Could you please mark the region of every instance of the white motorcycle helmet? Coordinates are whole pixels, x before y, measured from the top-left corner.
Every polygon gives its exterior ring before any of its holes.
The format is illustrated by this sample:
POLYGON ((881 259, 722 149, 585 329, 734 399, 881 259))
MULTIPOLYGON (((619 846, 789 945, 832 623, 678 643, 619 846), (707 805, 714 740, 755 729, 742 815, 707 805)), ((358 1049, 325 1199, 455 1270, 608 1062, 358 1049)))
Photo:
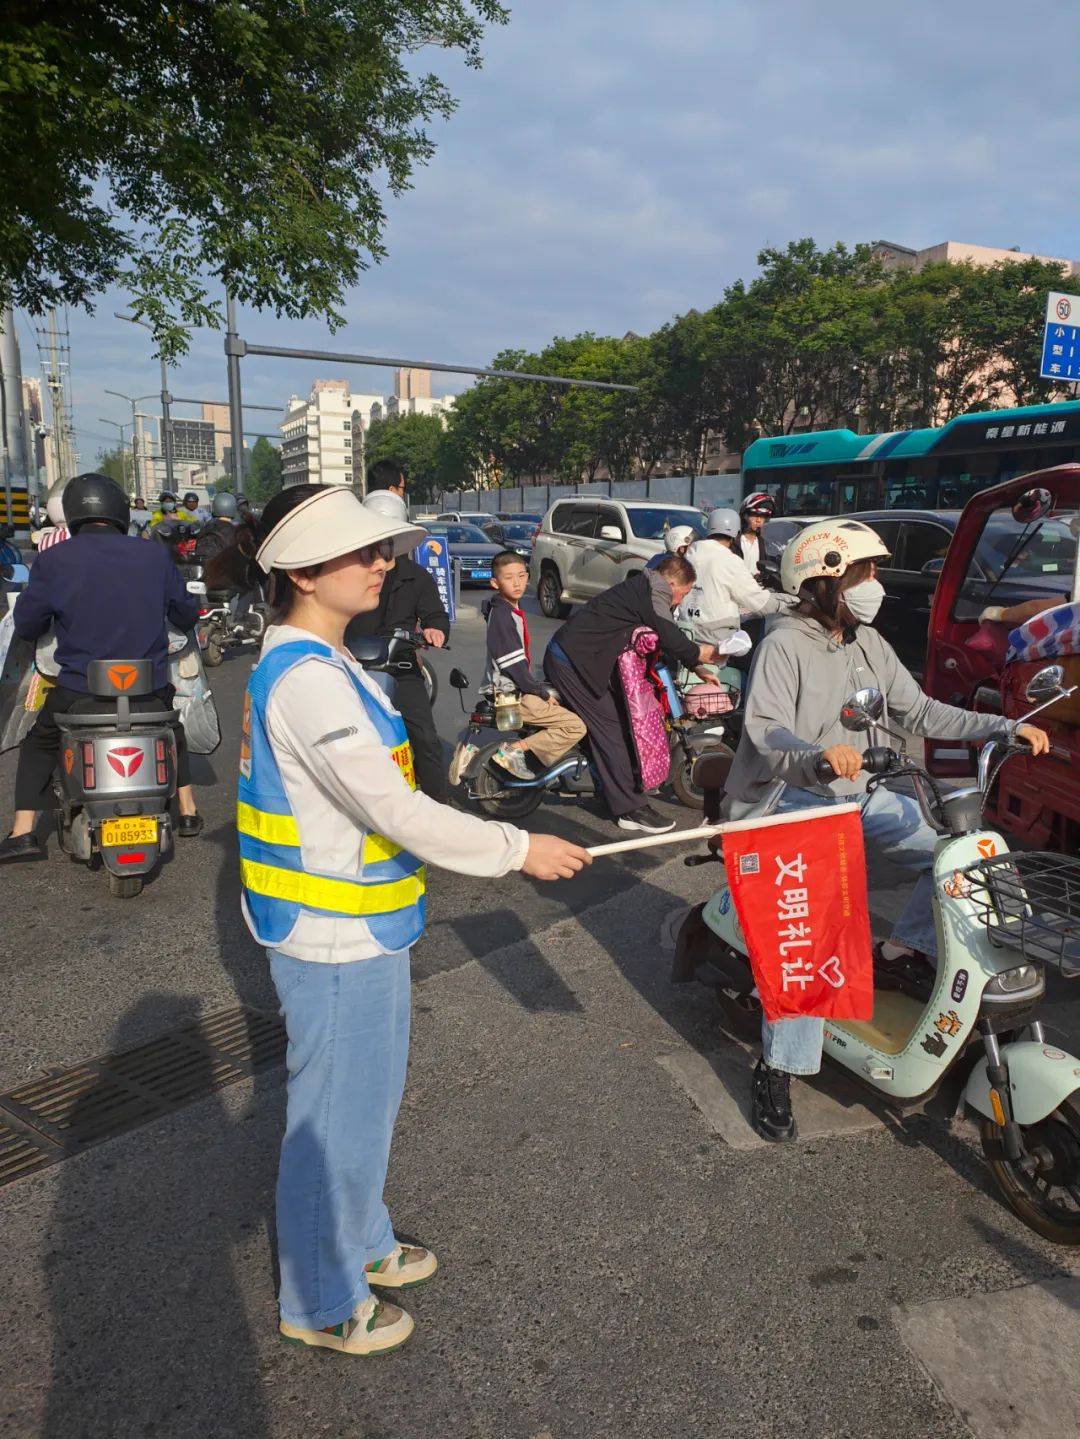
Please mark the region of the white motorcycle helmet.
POLYGON ((737 538, 741 530, 741 522, 738 512, 730 508, 722 507, 712 510, 708 516, 707 533, 709 537, 737 538))
POLYGON ((68 481, 66 479, 56 481, 50 489, 47 496, 45 508, 48 518, 52 525, 58 527, 65 524, 65 516, 63 506, 63 493, 68 481))
POLYGON ((784 549, 780 567, 781 584, 786 593, 797 597, 804 583, 819 577, 840 578, 851 565, 866 560, 887 560, 890 553, 878 533, 861 522, 838 517, 806 527, 796 534, 784 549))
POLYGON ((698 537, 697 531, 691 525, 675 525, 670 528, 665 537, 665 548, 670 553, 675 554, 695 541, 698 537))

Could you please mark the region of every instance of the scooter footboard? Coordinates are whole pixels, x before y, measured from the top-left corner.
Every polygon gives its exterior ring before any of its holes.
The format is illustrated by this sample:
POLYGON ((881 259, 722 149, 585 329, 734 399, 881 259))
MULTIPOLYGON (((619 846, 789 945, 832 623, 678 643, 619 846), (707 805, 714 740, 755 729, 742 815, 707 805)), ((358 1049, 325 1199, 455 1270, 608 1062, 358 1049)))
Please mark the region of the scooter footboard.
MULTIPOLYGON (((1041 1121, 1059 1107, 1061 1103, 1080 1088, 1080 1059, 1057 1047, 1043 1042, 1023 1040, 1001 1046, 1002 1061, 1008 1070, 1013 1117, 1019 1125, 1031 1125, 1041 1121)), ((985 1058, 980 1058, 969 1077, 964 1092, 964 1098, 977 1112, 990 1119, 995 1119, 990 1097, 990 1086, 985 1058)))

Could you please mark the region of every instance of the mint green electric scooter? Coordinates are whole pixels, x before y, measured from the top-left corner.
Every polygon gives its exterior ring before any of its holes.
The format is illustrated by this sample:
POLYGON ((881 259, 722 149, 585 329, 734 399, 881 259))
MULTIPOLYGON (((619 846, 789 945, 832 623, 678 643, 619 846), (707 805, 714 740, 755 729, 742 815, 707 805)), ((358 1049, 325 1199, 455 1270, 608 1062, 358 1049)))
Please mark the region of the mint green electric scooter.
MULTIPOLYGON (((937 971, 895 988, 876 988, 873 1015, 869 1021, 826 1022, 824 1055, 899 1109, 919 1108, 936 1095, 975 1111, 990 1168, 1007 1202, 1027 1225, 1053 1242, 1080 1245, 1080 1060, 1047 1040, 1035 1011, 1045 994, 1045 965, 1070 978, 1080 976, 1080 859, 1055 853, 1010 852, 1002 835, 983 828, 984 802, 1002 764, 1027 748, 990 740, 980 752, 976 784, 946 793, 906 754, 902 740, 899 749, 870 747, 863 758, 872 785, 903 776, 911 781, 926 821, 941 835, 935 850, 933 903, 938 943, 937 971)), ((698 979, 713 988, 731 1027, 745 1038, 756 1037, 761 1023, 756 988, 730 891, 726 885, 688 915, 679 932, 673 980, 698 979)), ((840 717, 845 728, 859 733, 879 728, 885 705, 880 691, 867 689, 849 698, 840 717)), ((706 819, 719 819, 719 802, 731 756, 705 755, 694 778, 706 792, 706 819)), ((1053 664, 1039 671, 1026 691, 1035 706, 1025 720, 1074 691, 1062 689, 1063 669, 1053 664)), ((686 860, 693 865, 718 857, 715 853, 686 860)), ((769 806, 774 808, 784 788, 779 784, 769 806)), ((822 780, 834 778, 830 767, 823 766, 822 780)))

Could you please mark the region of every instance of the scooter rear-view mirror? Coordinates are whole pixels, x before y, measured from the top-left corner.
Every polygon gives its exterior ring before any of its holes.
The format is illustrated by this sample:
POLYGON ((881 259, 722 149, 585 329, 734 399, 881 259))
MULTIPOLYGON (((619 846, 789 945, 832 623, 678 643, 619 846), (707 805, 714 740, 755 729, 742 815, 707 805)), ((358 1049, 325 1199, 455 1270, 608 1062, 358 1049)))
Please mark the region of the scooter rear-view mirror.
POLYGON ((1037 487, 1026 491, 1017 498, 1012 507, 1013 518, 1020 524, 1027 525, 1037 522, 1050 514, 1053 508, 1054 498, 1049 489, 1037 487))
POLYGON ((872 686, 855 691, 845 702, 841 710, 840 719, 843 728, 855 732, 865 732, 879 723, 884 712, 884 694, 872 686))
POLYGON ((468 689, 470 683, 468 678, 460 668, 453 668, 450 673, 449 679, 452 687, 461 690, 468 689))
POLYGON ((1026 685, 1025 696, 1030 703, 1038 703, 1056 696, 1063 689, 1064 671, 1062 665, 1052 664, 1041 668, 1026 685))

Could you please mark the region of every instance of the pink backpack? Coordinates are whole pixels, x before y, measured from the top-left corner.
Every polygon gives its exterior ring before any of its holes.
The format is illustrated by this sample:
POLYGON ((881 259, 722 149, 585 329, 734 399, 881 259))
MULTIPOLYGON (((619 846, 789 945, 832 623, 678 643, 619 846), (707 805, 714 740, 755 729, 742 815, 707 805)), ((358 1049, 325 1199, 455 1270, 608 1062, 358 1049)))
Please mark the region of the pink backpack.
POLYGON ((667 780, 670 768, 670 756, 660 703, 646 675, 646 656, 659 647, 658 635, 649 627, 641 626, 634 631, 629 645, 618 658, 617 666, 629 724, 633 755, 636 760, 641 790, 646 791, 656 788, 667 780))

